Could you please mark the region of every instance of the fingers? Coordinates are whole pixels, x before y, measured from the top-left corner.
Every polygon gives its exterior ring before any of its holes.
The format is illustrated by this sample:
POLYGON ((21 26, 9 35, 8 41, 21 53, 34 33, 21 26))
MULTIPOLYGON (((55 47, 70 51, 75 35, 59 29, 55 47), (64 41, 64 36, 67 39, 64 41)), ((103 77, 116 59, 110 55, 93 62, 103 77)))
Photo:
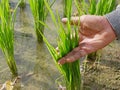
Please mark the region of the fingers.
POLYGON ((106 18, 103 16, 87 15, 84 15, 80 17, 81 23, 81 28, 85 30, 89 30, 88 29, 93 32, 93 31, 96 32, 103 30, 106 25, 105 26, 105 22, 106 18))
MULTIPOLYGON (((104 25, 102 23, 105 18, 102 16, 88 15, 83 15, 79 17, 71 17, 71 22, 70 20, 72 26, 73 25, 79 25, 83 28, 85 27, 95 30, 93 29, 97 30, 102 29, 104 28, 100 28, 104 25)), ((62 21, 65 25, 68 21, 68 18, 62 18, 62 21)))
MULTIPOLYGON (((71 17, 71 22, 70 20, 71 24, 72 25, 79 25, 80 23, 80 17, 71 17)), ((62 18, 62 21, 65 25, 68 21, 68 18, 62 18)))
POLYGON ((87 54, 85 50, 80 50, 80 47, 76 47, 78 48, 73 49, 73 51, 72 51, 64 57, 59 60, 58 63, 58 64, 62 64, 74 62, 75 60, 79 60, 80 58, 81 57, 86 55, 87 54))
POLYGON ((70 56, 68 55, 64 57, 58 61, 58 64, 61 64, 70 63, 80 59, 80 57, 84 56, 85 55, 87 54, 83 51, 81 50, 75 53, 75 54, 70 56))
POLYGON ((89 41, 88 39, 87 42, 83 41, 80 42, 78 47, 75 48, 69 53, 58 61, 58 64, 61 64, 70 63, 80 59, 82 57, 90 53, 95 51, 96 50, 94 46, 93 48, 93 44, 92 46, 89 41))

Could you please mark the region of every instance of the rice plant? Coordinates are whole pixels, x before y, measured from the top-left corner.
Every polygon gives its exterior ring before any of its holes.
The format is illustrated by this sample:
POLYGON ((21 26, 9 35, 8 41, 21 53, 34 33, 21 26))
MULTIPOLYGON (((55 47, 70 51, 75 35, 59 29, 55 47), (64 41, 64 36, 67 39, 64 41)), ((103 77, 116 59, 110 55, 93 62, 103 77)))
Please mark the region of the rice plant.
POLYGON ((2 49, 2 53, 3 52, 6 59, 8 65, 10 69, 10 70, 14 76, 17 76, 18 75, 17 70, 16 64, 14 58, 14 23, 13 14, 11 14, 9 4, 9 0, 1 0, 0 3, 0 48, 2 49))
POLYGON ((23 9, 23 7, 24 9, 26 5, 26 1, 24 0, 19 0, 21 1, 19 5, 19 7, 23 9))
POLYGON ((72 4, 73 0, 63 0, 63 16, 66 17, 67 17, 68 14, 69 18, 71 16, 72 4))
MULTIPOLYGON (((48 14, 48 10, 47 12, 44 2, 44 0, 29 0, 31 10, 34 18, 35 32, 36 32, 37 40, 38 42, 42 42, 43 40, 43 39, 40 33, 39 32, 43 33, 44 31, 44 25, 42 25, 39 21, 45 22, 46 18, 48 14)), ((55 1, 55 0, 51 3, 50 7, 51 6, 52 6, 55 1)), ((50 3, 50 0, 45 0, 49 3, 50 3)))
POLYGON ((39 31, 43 33, 44 29, 44 26, 43 25, 39 23, 39 20, 44 22, 46 17, 45 7, 44 2, 44 0, 29 0, 30 7, 34 18, 35 31, 36 33, 38 42, 41 42, 42 40, 42 38, 39 32, 39 31))
MULTIPOLYGON (((84 12, 84 14, 99 15, 104 15, 112 11, 112 9, 113 11, 116 5, 116 0, 89 0, 87 3, 86 0, 81 0, 81 1, 80 5, 83 6, 77 9, 81 11, 78 12, 84 12), (84 5, 86 8, 87 9, 84 9, 84 5)), ((89 60, 96 61, 94 60, 99 61, 100 60, 101 54, 101 50, 99 50, 95 52, 90 54, 87 56, 87 60, 89 60)), ((77 0, 75 0, 77 2, 78 4, 77 0)))
POLYGON ((110 12, 111 12, 114 8, 115 10, 116 0, 107 0, 109 1, 105 0, 97 0, 99 1, 93 0, 89 0, 90 6, 89 10, 89 14, 98 15, 104 15, 110 12))
MULTIPOLYGON (((61 21, 58 13, 57 12, 57 16, 55 16, 49 5, 46 0, 44 0, 46 8, 47 8, 50 13, 52 19, 56 28, 58 31, 57 46, 58 44, 58 50, 57 52, 56 48, 51 45, 48 41, 43 34, 42 34, 44 42, 45 42, 48 49, 50 53, 53 58, 56 65, 63 77, 64 85, 65 83, 66 90, 81 90, 81 79, 80 68, 80 64, 79 60, 74 61, 76 62, 71 63, 67 63, 63 65, 59 65, 58 62, 58 60, 64 56, 68 53, 74 48, 78 46, 79 37, 77 28, 74 25, 73 28, 70 24, 70 15, 67 15, 67 19, 68 17, 69 19, 66 25, 66 29, 64 26, 61 21)), ((44 25, 48 27, 48 26, 44 24, 44 25)), ((62 86, 64 86, 63 84, 62 86)))

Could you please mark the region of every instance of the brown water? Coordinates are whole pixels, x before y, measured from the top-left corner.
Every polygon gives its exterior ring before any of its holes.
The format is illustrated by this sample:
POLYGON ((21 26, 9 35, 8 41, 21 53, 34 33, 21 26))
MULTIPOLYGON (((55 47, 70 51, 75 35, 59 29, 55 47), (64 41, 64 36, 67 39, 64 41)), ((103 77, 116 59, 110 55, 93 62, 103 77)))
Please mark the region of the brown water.
MULTIPOLYGON (((15 27, 15 59, 17 63, 18 71, 18 72, 21 77, 21 82, 22 88, 18 90, 57 90, 57 85, 55 82, 55 81, 60 75, 55 65, 53 60, 50 55, 44 43, 38 44, 37 43, 35 34, 34 29, 34 23, 32 15, 29 6, 27 1, 27 3, 26 8, 23 10, 19 8, 18 7, 16 20, 15 27)), ((92 68, 92 69, 85 72, 83 76, 84 87, 86 87, 87 88, 82 90, 120 90, 120 50, 118 41, 113 44, 113 48, 109 46, 104 49, 104 52, 102 56, 102 60, 97 68, 92 68)), ((0 84, 2 84, 11 79, 11 75, 8 67, 5 60, 3 55, 1 51, 0 52, 0 84)), ((44 33, 48 39, 51 44, 56 47, 56 36, 57 38, 56 30, 51 21, 50 15, 49 17, 48 15, 46 23, 50 26, 51 26, 52 30, 45 29, 45 31, 44 33)), ((53 11, 54 10, 58 9, 62 16, 62 0, 56 0, 56 2, 53 7, 53 11)), ((12 4, 14 8, 14 6, 18 0, 11 0, 13 4, 12 4)))

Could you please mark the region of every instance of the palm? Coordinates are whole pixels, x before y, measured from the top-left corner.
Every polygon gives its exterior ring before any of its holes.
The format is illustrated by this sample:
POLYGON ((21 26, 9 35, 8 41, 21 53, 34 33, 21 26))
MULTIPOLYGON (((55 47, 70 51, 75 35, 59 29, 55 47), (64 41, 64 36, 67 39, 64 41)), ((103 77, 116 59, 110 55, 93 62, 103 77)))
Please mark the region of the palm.
MULTIPOLYGON (((88 16, 83 16, 80 18, 80 31, 79 36, 80 34, 80 39, 79 46, 75 48, 69 53, 66 56, 59 60, 59 63, 62 64, 69 62, 72 62, 79 59, 81 57, 96 51, 96 50, 100 49, 104 47, 114 40, 115 38, 116 37, 114 32, 111 26, 108 22, 106 18, 102 16, 98 16, 86 15, 88 16)), ((76 19, 76 17, 73 17, 71 22, 77 25, 78 25, 77 22, 79 19, 76 19)), ((66 19, 65 22, 67 21, 66 19)))

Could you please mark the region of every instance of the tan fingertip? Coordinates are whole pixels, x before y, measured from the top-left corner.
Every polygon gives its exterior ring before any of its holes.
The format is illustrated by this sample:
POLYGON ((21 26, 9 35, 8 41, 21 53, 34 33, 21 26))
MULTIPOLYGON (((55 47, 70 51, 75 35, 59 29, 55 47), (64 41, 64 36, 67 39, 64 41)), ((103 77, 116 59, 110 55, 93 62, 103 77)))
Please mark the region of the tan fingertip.
POLYGON ((69 63, 73 62, 73 61, 72 57, 69 58, 65 60, 69 63))
POLYGON ((67 22, 67 18, 62 18, 62 22, 65 23, 67 22))
POLYGON ((61 60, 60 61, 59 59, 58 64, 61 65, 61 60))
POLYGON ((65 60, 69 62, 71 60, 68 58, 65 60))
POLYGON ((60 61, 58 61, 58 65, 61 65, 60 61))
POLYGON ((58 64, 61 65, 66 63, 66 60, 62 59, 64 60, 60 60, 59 59, 58 64))

